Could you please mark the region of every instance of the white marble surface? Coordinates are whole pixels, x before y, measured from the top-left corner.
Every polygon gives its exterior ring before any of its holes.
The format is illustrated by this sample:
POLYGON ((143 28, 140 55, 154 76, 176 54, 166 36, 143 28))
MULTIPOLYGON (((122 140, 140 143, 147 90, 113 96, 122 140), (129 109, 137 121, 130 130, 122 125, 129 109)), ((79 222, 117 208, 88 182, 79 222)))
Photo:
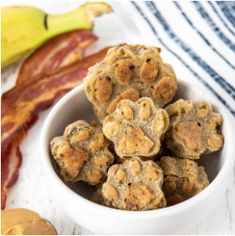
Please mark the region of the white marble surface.
MULTIPOLYGON (((7 206, 10 208, 23 207, 33 209, 46 218, 55 226, 59 234, 90 234, 89 229, 84 229, 74 223, 62 210, 57 202, 57 196, 54 196, 53 189, 50 185, 42 166, 38 150, 39 144, 39 135, 44 121, 50 109, 40 114, 39 119, 29 132, 27 137, 23 142, 20 148, 23 154, 23 161, 18 181, 10 191, 9 193, 7 206)), ((125 10, 121 4, 113 3, 114 10, 120 14, 115 14, 104 16, 96 21, 95 32, 100 38, 92 50, 96 50, 104 45, 125 41, 132 42, 139 42, 146 43, 146 36, 141 38, 141 34, 130 20, 126 18, 125 10), (129 25, 129 30, 123 27, 124 23, 129 25)), ((235 174, 233 174, 228 188, 217 208, 205 219, 201 223, 187 231, 182 229, 182 234, 235 234, 235 174)), ((50 12, 54 13, 68 10, 78 5, 78 2, 73 1, 69 2, 63 1, 42 1, 34 2, 29 0, 7 1, 2 1, 2 5, 27 4, 38 6, 50 12)), ((20 63, 2 72, 2 91, 5 91, 15 84, 14 83, 20 63)), ((180 70, 176 70, 178 76, 184 76, 180 70)), ((168 55, 163 52, 163 57, 168 59, 168 55)), ((174 58, 172 62, 174 65, 174 58)))

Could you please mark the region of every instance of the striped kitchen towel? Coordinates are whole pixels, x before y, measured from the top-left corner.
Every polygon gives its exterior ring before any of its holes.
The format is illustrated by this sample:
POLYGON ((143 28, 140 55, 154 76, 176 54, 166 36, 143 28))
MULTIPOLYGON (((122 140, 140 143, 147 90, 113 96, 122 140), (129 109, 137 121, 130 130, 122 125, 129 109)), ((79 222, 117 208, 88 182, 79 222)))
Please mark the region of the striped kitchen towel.
POLYGON ((235 117, 235 2, 206 2, 174 1, 134 1, 129 3, 129 9, 137 25, 145 38, 146 43, 158 45, 162 48, 162 55, 168 59, 166 61, 174 65, 177 75, 183 76, 197 83, 201 83, 217 97, 228 109, 235 117))

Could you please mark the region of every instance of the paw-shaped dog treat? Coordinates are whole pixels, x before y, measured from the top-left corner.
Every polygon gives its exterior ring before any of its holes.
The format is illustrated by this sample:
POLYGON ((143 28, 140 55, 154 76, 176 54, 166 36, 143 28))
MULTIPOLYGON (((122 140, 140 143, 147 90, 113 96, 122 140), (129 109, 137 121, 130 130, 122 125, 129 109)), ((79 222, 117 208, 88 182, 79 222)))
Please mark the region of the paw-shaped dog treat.
POLYGON ((51 142, 51 152, 53 157, 57 163, 59 167, 61 176, 63 177, 65 181, 71 182, 75 182, 80 180, 85 182, 91 185, 95 185, 101 183, 106 176, 107 171, 113 162, 114 158, 112 154, 108 149, 108 140, 104 137, 101 127, 96 127, 90 126, 87 122, 80 120, 67 126, 64 132, 63 136, 53 138, 51 142))
POLYGON ((165 207, 166 203, 165 198, 161 188, 162 188, 163 178, 163 173, 161 169, 155 162, 151 161, 142 161, 139 157, 134 157, 133 159, 127 160, 121 164, 116 164, 110 167, 108 173, 108 177, 106 181, 102 186, 102 194, 104 201, 105 205, 116 208, 120 209, 129 210, 147 210, 165 207))
POLYGON ((167 132, 166 139, 167 147, 175 154, 179 157, 184 158, 195 159, 199 159, 201 155, 210 153, 219 150, 223 145, 223 136, 219 133, 219 129, 221 125, 222 121, 221 115, 213 112, 211 107, 208 103, 204 102, 194 102, 181 99, 170 105, 166 108, 170 118, 170 126, 167 132))
POLYGON ((146 97, 142 98, 135 102, 125 99, 120 101, 117 106, 116 110, 105 118, 103 124, 103 131, 106 137, 114 143, 114 147, 117 154, 123 160, 127 157, 141 156, 142 157, 152 157, 158 153, 160 149, 160 141, 163 135, 166 131, 169 124, 169 120, 167 112, 163 109, 156 106, 151 99, 146 97))
POLYGON ((122 44, 110 49, 103 61, 90 68, 87 76, 85 80, 85 90, 88 98, 93 105, 96 114, 101 122, 107 115, 114 111, 119 101, 123 99, 128 99, 135 101, 142 97, 149 97, 153 99, 154 103, 161 107, 170 102, 175 93, 177 87, 175 74, 171 66, 163 63, 159 53, 159 49, 155 47, 147 47, 143 45, 132 45, 122 44))
POLYGON ((209 183, 207 175, 203 167, 198 165, 195 161, 187 159, 183 159, 175 158, 168 156, 163 156, 160 161, 160 165, 163 171, 164 176, 163 189, 167 201, 167 205, 173 205, 181 202, 195 195, 204 189, 209 183))

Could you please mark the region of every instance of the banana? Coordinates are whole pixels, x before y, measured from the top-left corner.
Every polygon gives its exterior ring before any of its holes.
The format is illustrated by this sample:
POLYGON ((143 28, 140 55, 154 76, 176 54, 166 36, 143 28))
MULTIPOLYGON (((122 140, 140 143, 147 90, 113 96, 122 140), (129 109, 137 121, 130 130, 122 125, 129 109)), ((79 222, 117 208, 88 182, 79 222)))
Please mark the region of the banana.
POLYGON ((65 32, 81 29, 91 29, 93 25, 93 19, 98 16, 113 11, 109 4, 102 2, 91 2, 82 5, 79 7, 65 14, 53 15, 49 15, 43 11, 36 8, 23 6, 15 7, 2 7, 1 12, 1 25, 2 29, 1 40, 2 47, 1 54, 1 64, 3 68, 18 60, 31 51, 37 48, 50 38, 65 32))

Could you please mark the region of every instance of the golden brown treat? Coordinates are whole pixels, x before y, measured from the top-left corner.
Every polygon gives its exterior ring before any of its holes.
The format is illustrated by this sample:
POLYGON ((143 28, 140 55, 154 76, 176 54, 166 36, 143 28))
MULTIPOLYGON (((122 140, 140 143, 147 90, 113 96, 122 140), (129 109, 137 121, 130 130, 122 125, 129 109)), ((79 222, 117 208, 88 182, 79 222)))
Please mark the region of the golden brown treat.
POLYGON ((53 225, 51 224, 46 220, 42 218, 35 212, 27 209, 21 208, 17 208, 13 209, 1 210, 1 235, 57 235, 57 233, 53 225))
POLYGON ((119 102, 115 111, 106 117, 103 123, 103 131, 106 137, 114 143, 114 147, 116 152, 120 159, 125 160, 126 157, 132 157, 136 156, 147 157, 153 157, 159 152, 160 148, 160 142, 161 138, 168 128, 169 122, 168 114, 165 110, 154 105, 153 101, 149 98, 144 97, 135 102, 128 100, 124 99, 119 102))
POLYGON ((208 186, 209 182, 207 175, 203 167, 198 165, 195 161, 187 159, 183 159, 175 158, 168 156, 163 156, 160 161, 160 165, 163 171, 164 177, 163 190, 167 201, 167 205, 173 205, 181 202, 195 195, 201 191, 207 186, 208 186))
POLYGON ((91 185, 95 185, 101 183, 106 176, 107 170, 113 162, 114 158, 112 154, 108 149, 108 142, 104 136, 100 127, 90 126, 86 121, 79 120, 67 126, 64 132, 63 136, 53 138, 51 142, 51 152, 53 157, 56 161, 59 167, 61 176, 63 177, 65 181, 71 182, 75 182, 81 180, 91 185))
POLYGON ((218 113, 214 113, 211 106, 205 102, 194 102, 181 99, 166 107, 168 113, 170 118, 170 126, 167 132, 166 139, 167 147, 175 154, 179 157, 183 158, 194 159, 199 159, 201 155, 208 154, 212 152, 217 151, 223 146, 223 135, 220 134, 219 129, 221 125, 222 121, 222 116, 218 113))
POLYGON ((148 210, 152 209, 161 208, 165 206, 166 202, 162 191, 163 175, 161 168, 153 161, 143 161, 137 157, 133 158, 124 162, 124 163, 111 166, 108 172, 108 177, 106 181, 102 186, 102 194, 105 205, 108 206, 120 209, 129 210, 148 210))
POLYGON ((149 97, 153 99, 154 103, 161 107, 170 102, 175 93, 177 87, 175 74, 171 66, 163 63, 159 53, 159 49, 155 47, 140 45, 134 45, 120 44, 110 49, 103 61, 90 68, 87 76, 85 80, 85 91, 89 100, 90 100, 93 105, 95 113, 101 122, 107 115, 114 111, 118 102, 123 99, 128 99, 135 101, 142 97, 149 97))

